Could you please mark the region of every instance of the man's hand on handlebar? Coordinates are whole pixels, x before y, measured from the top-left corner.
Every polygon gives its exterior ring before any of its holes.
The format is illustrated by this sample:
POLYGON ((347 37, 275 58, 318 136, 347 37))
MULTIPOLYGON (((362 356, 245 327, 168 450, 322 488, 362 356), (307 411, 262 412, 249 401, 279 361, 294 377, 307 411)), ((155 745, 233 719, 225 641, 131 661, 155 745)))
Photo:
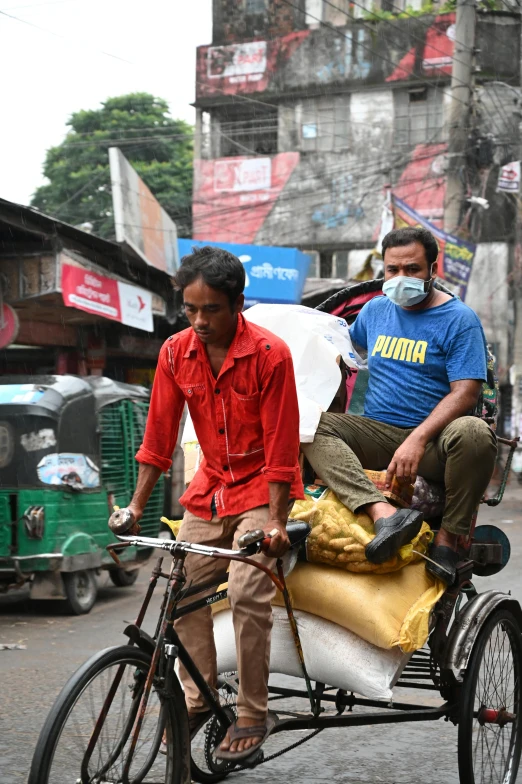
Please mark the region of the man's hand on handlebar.
POLYGON ((269 557, 278 558, 282 557, 290 547, 290 541, 286 529, 286 523, 282 523, 277 520, 269 520, 263 529, 265 533, 270 536, 270 543, 267 548, 263 547, 263 550, 269 557))
POLYGON ((136 535, 140 533, 141 528, 138 523, 143 514, 143 510, 131 504, 128 507, 120 509, 111 514, 108 525, 115 535, 136 535))

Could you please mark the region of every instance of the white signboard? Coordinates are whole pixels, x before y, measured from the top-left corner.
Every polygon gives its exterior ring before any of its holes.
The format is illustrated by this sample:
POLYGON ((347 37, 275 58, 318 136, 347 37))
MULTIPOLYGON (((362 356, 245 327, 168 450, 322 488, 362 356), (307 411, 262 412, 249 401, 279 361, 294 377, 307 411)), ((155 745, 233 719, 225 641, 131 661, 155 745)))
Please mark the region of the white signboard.
POLYGON ((263 41, 254 41, 229 46, 209 47, 207 57, 208 78, 229 78, 233 80, 237 77, 243 77, 255 74, 263 75, 267 66, 267 43, 263 41))
POLYGON ((175 273, 179 263, 176 225, 165 211, 140 177, 118 148, 109 148, 109 156, 116 237, 117 241, 128 245, 148 264, 171 275, 175 273))
POLYGON ((520 178, 521 172, 520 165, 520 161, 515 161, 505 165, 500 168, 497 189, 499 191, 513 192, 518 193, 520 188, 520 178))
POLYGON ((216 161, 214 165, 214 192, 241 192, 262 190, 271 188, 271 166, 272 162, 270 158, 253 158, 249 159, 224 159, 216 161))

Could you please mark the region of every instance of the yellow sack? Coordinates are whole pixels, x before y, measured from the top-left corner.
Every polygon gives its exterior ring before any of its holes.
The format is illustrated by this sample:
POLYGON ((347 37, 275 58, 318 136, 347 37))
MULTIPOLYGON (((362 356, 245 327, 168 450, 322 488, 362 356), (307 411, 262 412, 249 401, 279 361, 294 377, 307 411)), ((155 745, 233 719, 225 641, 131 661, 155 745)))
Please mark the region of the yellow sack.
POLYGON ((160 517, 161 521, 169 527, 173 533, 175 537, 177 537, 183 520, 171 520, 165 517, 160 517))
POLYGON ((328 564, 350 572, 384 574, 402 569, 406 564, 423 560, 415 551, 425 554, 433 537, 433 533, 427 524, 423 523, 418 535, 411 542, 400 549, 397 555, 380 565, 370 563, 365 556, 365 547, 375 537, 373 520, 365 513, 356 514, 350 511, 341 503, 332 491, 327 489, 319 500, 310 497, 295 502, 291 515, 293 519, 307 522, 313 527, 307 542, 307 561, 328 564))
MULTIPOLYGON (((398 571, 387 574, 356 574, 317 564, 298 564, 287 578, 287 583, 293 608, 320 616, 350 630, 363 639, 381 648, 389 649, 398 646, 405 652, 415 651, 424 645, 428 637, 430 612, 445 590, 445 585, 428 574, 424 560, 420 563, 411 563, 398 571)), ((281 606, 284 604, 282 596, 278 592, 273 603, 281 606)))

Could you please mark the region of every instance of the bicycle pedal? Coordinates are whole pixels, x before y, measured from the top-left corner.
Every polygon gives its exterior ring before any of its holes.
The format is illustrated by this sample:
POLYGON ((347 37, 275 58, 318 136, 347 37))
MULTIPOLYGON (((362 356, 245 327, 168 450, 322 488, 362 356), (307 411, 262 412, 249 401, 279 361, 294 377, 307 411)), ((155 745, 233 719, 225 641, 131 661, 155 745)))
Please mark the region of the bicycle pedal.
POLYGON ((260 749, 256 752, 255 752, 249 757, 242 761, 242 767, 249 768, 253 768, 260 764, 264 761, 264 753, 263 749, 260 749))

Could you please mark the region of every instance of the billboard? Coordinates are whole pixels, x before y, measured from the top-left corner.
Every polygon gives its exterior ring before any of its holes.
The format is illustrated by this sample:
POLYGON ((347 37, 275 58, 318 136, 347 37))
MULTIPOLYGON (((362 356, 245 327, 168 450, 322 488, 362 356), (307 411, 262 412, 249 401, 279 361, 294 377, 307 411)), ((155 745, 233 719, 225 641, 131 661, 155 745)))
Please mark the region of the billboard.
POLYGON ((435 237, 439 246, 438 267, 438 273, 446 285, 464 301, 466 296, 471 269, 476 249, 475 245, 447 233, 425 219, 406 203, 393 195, 394 219, 395 228, 402 228, 408 226, 422 227, 429 230, 435 237))
POLYGON ((66 306, 75 308, 91 314, 101 316, 147 332, 153 332, 152 294, 148 291, 122 281, 113 279, 79 266, 62 263, 61 268, 61 285, 63 301, 66 306))
POLYGON ((294 248, 248 245, 186 239, 179 239, 180 258, 190 253, 193 247, 218 246, 236 255, 244 266, 246 276, 245 293, 245 308, 261 303, 297 304, 301 302, 302 294, 310 260, 309 256, 294 248))
POLYGON ((179 262, 177 251, 177 234, 176 225, 164 210, 135 170, 117 147, 111 147, 109 151, 109 157, 116 238, 118 242, 126 244, 148 264, 170 275, 174 274, 179 262))
POLYGON ((219 242, 254 243, 256 236, 299 162, 300 156, 299 152, 288 152, 269 157, 234 157, 211 160, 195 160, 194 165, 195 181, 193 203, 193 237, 219 242))

